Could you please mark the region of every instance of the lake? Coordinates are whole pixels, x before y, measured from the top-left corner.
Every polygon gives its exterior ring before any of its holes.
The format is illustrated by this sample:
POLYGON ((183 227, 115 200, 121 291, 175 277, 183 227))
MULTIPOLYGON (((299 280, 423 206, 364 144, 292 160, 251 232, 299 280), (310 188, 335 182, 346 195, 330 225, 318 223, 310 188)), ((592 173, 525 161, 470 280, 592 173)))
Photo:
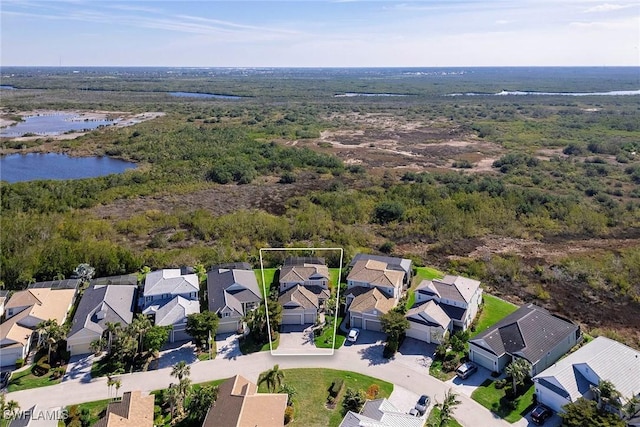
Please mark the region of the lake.
POLYGON ((57 135, 71 131, 79 131, 96 129, 101 126, 111 125, 117 123, 115 120, 86 119, 77 114, 61 113, 45 113, 43 114, 23 117, 23 121, 11 126, 0 129, 0 136, 5 137, 20 137, 26 134, 43 135, 57 135))
POLYGON ((504 90, 497 93, 477 93, 473 92, 463 93, 453 93, 446 96, 481 96, 485 95, 496 96, 503 96, 512 95, 516 96, 531 95, 554 96, 627 96, 640 95, 640 90, 620 90, 604 92, 547 92, 525 91, 510 91, 504 90))
POLYGON ((89 178, 124 172, 125 170, 135 168, 137 164, 104 156, 100 157, 71 157, 64 154, 49 153, 43 154, 35 153, 15 154, 0 157, 0 179, 11 183, 38 180, 59 180, 89 178))
POLYGON ((208 93, 183 92, 182 92, 169 92, 170 96, 181 97, 204 98, 226 99, 230 100, 234 100, 241 99, 241 96, 231 95, 214 94, 208 93))
POLYGON ((348 93, 334 95, 334 97, 401 97, 408 96, 404 94, 386 93, 370 93, 350 92, 346 92, 348 93))

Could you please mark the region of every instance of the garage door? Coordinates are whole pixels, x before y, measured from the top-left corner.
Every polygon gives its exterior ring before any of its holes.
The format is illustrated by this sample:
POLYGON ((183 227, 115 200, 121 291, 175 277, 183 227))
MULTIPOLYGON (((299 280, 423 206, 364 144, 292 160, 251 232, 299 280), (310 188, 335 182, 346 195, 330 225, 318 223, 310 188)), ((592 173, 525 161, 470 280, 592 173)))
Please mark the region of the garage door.
POLYGON ((362 326, 362 318, 358 317, 352 317, 351 320, 351 327, 354 328, 361 328, 362 326))
POLYGON ((294 324, 297 325, 299 324, 303 324, 303 316, 300 314, 283 314, 282 324, 286 325, 290 325, 294 324))
POLYGON ((406 336, 409 337, 429 343, 430 343, 430 338, 429 333, 426 332, 422 330, 420 330, 412 326, 411 328, 406 331, 406 336))
POLYGON ((305 319, 305 323, 314 323, 316 319, 315 318, 315 313, 305 313, 304 317, 305 319))
POLYGON ((22 357, 22 349, 20 346, 19 348, 3 349, 0 352, 0 366, 4 367, 14 365, 16 360, 22 357))
POLYGON ((381 324, 379 321, 369 320, 365 319, 364 322, 365 322, 364 327, 365 330, 382 332, 381 326, 381 324))
POLYGON ((496 369, 494 363, 494 361, 490 358, 484 355, 479 353, 472 350, 470 352, 470 360, 481 366, 486 368, 490 370, 491 371, 495 371, 496 369))
POLYGON ((233 333, 237 331, 238 329, 238 322, 236 321, 232 321, 234 322, 220 323, 216 332, 216 333, 220 334, 221 333, 233 333))
POLYGON ((90 347, 90 343, 79 343, 71 345, 69 350, 72 357, 73 356, 83 354, 89 354, 93 352, 91 348, 90 347))

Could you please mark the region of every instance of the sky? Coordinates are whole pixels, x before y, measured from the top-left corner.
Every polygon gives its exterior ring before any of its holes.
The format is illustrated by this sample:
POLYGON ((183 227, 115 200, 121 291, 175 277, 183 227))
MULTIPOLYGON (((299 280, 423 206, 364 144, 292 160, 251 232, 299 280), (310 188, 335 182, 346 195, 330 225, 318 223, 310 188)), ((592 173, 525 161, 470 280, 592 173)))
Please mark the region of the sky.
POLYGON ((341 0, 329 1, 209 1, 29 0, 0 0, 0 66, 173 66, 196 67, 440 67, 463 66, 640 66, 640 2, 632 0, 427 0, 414 2, 341 0))

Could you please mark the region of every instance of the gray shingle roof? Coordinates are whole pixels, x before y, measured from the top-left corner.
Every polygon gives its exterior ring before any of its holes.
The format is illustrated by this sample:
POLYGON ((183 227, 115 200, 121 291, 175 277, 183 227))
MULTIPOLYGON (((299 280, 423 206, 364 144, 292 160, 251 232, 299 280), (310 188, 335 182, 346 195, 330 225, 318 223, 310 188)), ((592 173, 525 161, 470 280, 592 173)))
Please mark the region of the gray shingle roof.
POLYGON ((245 315, 242 311, 242 303, 254 302, 259 303, 262 299, 255 274, 252 270, 231 269, 218 269, 210 270, 207 274, 208 306, 210 311, 217 312, 227 306, 237 311, 239 315, 245 315))
POLYGON ((138 281, 138 277, 137 274, 127 274, 129 275, 124 275, 104 277, 96 278, 91 280, 90 284, 93 285, 137 285, 138 281))
POLYGON ((284 293, 278 298, 278 302, 283 305, 293 302, 305 309, 319 308, 319 303, 318 298, 315 294, 308 290, 304 286, 298 285, 291 288, 284 293))
POLYGON ((489 329, 474 338, 470 342, 493 353, 498 356, 508 353, 523 357, 533 364, 537 362, 562 341, 573 334, 577 333, 579 329, 574 323, 551 314, 546 310, 533 304, 528 304, 520 308, 500 321, 489 329))
POLYGON ((407 319, 411 322, 419 323, 430 326, 440 326, 447 330, 451 321, 451 320, 439 304, 432 300, 420 305, 415 306, 409 310, 406 314, 407 319))
POLYGON ((588 389, 588 382, 578 369, 588 369, 600 379, 610 381, 621 394, 627 399, 640 393, 640 352, 623 344, 605 337, 598 337, 573 353, 562 359, 534 377, 534 381, 539 381, 546 385, 552 382, 556 382, 561 386, 552 389, 561 395, 568 394, 574 400, 583 395, 588 389), (557 391, 559 387, 562 391, 557 391))
POLYGON ((92 285, 83 292, 83 294, 73 319, 71 328, 68 335, 71 336, 83 329, 87 328, 96 332, 101 333, 106 329, 106 323, 111 322, 120 323, 123 327, 131 323, 133 316, 136 288, 134 285, 92 285))
POLYGON ((435 295, 449 300, 470 303, 473 296, 480 286, 480 281, 459 276, 448 275, 441 279, 423 280, 416 289, 416 292, 435 295))
POLYGON ((145 297, 147 296, 168 294, 172 295, 179 294, 185 294, 199 291, 199 282, 196 274, 181 275, 180 269, 164 269, 148 273, 145 279, 144 291, 143 293, 145 297))
POLYGON ((394 257, 375 255, 358 253, 355 256, 349 265, 351 268, 360 260, 372 260, 384 262, 388 264, 388 268, 397 270, 404 271, 407 276, 410 276, 411 272, 411 268, 412 262, 410 259, 406 259, 394 257))
POLYGON ((155 315, 155 325, 162 326, 167 326, 182 323, 188 315, 200 312, 200 308, 199 301, 186 299, 180 296, 177 296, 158 308, 155 315))

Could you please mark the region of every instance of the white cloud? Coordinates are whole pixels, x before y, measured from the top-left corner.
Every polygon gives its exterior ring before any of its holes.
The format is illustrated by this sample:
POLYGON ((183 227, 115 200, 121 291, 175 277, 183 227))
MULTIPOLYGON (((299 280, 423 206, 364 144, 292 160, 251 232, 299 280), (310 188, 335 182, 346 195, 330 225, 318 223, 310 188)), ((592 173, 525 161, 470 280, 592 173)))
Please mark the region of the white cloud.
POLYGON ((591 7, 585 10, 584 12, 587 13, 598 13, 607 12, 628 8, 634 6, 633 4, 619 5, 621 4, 613 4, 605 3, 600 5, 591 7))

